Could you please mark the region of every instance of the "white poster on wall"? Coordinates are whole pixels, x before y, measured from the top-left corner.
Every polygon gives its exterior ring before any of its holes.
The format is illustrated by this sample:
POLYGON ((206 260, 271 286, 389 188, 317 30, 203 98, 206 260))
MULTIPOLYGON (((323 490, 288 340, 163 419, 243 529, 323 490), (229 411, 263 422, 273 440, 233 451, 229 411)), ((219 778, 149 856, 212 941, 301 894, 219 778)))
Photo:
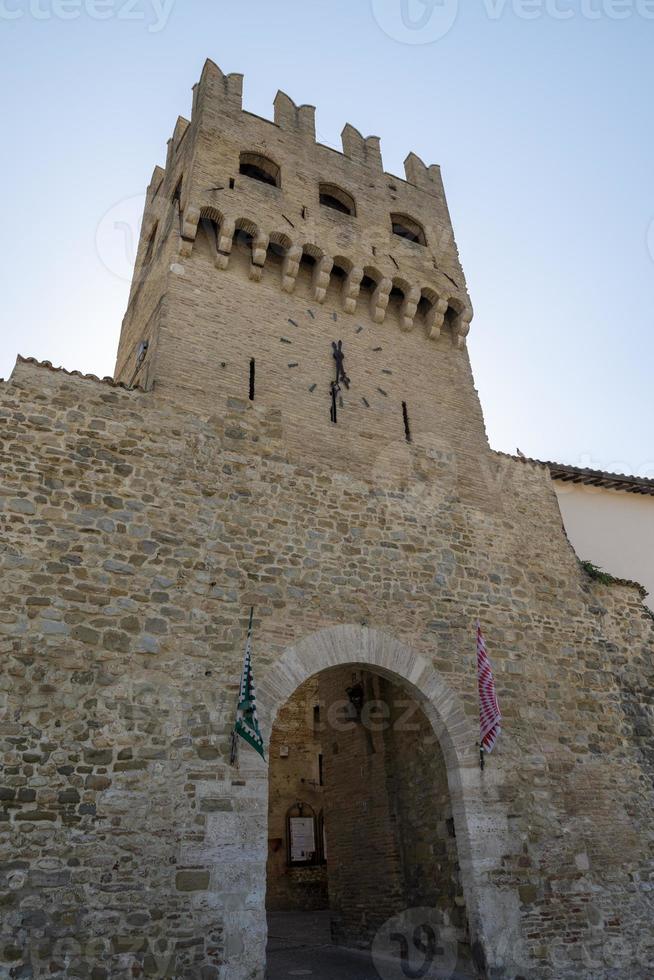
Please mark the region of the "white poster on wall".
POLYGON ((315 835, 314 820, 312 817, 304 818, 294 817, 290 819, 291 859, 292 863, 308 862, 314 859, 316 846, 315 843, 315 835))

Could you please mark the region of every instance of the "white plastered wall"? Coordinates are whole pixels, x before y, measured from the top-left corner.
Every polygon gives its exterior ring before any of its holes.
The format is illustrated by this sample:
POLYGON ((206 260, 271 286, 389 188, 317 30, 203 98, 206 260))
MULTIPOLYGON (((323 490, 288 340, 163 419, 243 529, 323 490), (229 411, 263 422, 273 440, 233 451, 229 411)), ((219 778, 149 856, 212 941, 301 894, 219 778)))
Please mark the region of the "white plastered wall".
POLYGON ((616 577, 638 582, 650 591, 645 603, 654 610, 654 497, 556 481, 555 487, 567 534, 580 559, 590 561, 616 577))

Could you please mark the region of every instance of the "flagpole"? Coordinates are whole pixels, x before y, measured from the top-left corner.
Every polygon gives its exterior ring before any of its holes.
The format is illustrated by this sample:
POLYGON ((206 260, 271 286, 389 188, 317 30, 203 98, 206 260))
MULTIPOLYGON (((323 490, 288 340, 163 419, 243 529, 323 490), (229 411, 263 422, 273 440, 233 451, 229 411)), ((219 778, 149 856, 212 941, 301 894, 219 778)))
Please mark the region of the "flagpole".
MULTIPOLYGON (((237 715, 232 733, 231 740, 230 765, 235 768, 239 769, 239 750, 238 735, 236 727, 236 723, 238 720, 238 708, 237 715)), ((249 648, 251 640, 253 621, 254 607, 253 605, 250 610, 246 649, 249 648)), ((239 701, 241 692, 239 685, 239 701)))

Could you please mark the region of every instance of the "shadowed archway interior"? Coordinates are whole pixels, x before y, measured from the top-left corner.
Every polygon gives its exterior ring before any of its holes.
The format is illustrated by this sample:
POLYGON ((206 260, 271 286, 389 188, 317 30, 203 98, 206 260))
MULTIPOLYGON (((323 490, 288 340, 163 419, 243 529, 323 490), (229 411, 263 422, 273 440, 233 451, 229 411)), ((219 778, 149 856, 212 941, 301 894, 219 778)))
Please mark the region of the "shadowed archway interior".
MULTIPOLYGON (((490 962, 501 963, 516 976, 524 971, 525 954, 515 893, 487 874, 490 853, 507 854, 511 843, 501 797, 501 776, 498 772, 491 785, 484 786, 479 767, 477 713, 467 715, 460 697, 431 663, 427 651, 422 652, 383 631, 356 624, 345 624, 329 627, 305 636, 288 648, 272 669, 260 677, 258 702, 261 727, 266 744, 270 744, 274 725, 285 706, 303 684, 332 668, 367 672, 399 686, 406 695, 417 702, 436 737, 445 767, 456 842, 457 856, 474 961, 483 968, 490 962)), ((268 770, 261 788, 268 799, 268 770)), ((270 846, 267 835, 260 843, 267 853, 270 846)), ((263 902, 256 915, 264 917, 263 902)), ((326 820, 327 846, 329 850, 329 828, 326 820)))
POLYGON ((301 684, 277 714, 270 741, 269 813, 266 904, 269 915, 269 957, 274 963, 277 952, 287 956, 289 947, 298 949, 298 963, 311 943, 330 941, 341 947, 367 950, 376 945, 386 923, 414 909, 431 909, 428 921, 402 939, 396 934, 394 952, 416 958, 423 969, 430 957, 447 956, 461 976, 475 976, 470 949, 470 935, 445 758, 433 728, 410 687, 363 665, 347 664, 322 671, 301 684), (433 949, 422 941, 424 929, 435 929, 433 949), (414 937, 420 948, 412 948, 414 937))

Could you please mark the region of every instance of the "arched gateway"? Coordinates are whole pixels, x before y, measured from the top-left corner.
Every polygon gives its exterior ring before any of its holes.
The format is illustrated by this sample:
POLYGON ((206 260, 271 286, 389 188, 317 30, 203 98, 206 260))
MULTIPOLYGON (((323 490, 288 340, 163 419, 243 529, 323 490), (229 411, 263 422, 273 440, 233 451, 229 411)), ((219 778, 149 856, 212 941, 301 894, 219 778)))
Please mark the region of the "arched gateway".
MULTIPOLYGON (((505 810, 497 804, 498 782, 491 766, 481 774, 476 743, 478 732, 474 715, 467 716, 459 698, 427 660, 409 647, 387 634, 364 626, 344 625, 321 630, 289 648, 259 682, 259 713, 262 730, 268 744, 278 714, 299 688, 311 679, 335 668, 365 669, 399 686, 419 704, 435 733, 445 761, 461 878, 475 960, 503 970, 502 976, 515 976, 524 962, 519 926, 519 910, 513 895, 495 884, 490 873, 497 866, 500 855, 510 850, 505 810)), ((254 764, 262 779, 261 797, 266 796, 269 770, 254 764)), ((261 899, 260 916, 265 916, 264 901, 265 887, 257 889, 261 899)), ((256 772, 248 770, 248 782, 256 772)))
MULTIPOLYGON (((269 789, 283 763, 282 744, 268 763, 244 746, 239 771, 229 763, 247 608, 255 607, 253 663, 266 744, 297 690, 331 668, 339 673, 336 695, 361 687, 351 707, 396 687, 418 702, 425 722, 412 742, 355 728, 351 746, 332 737, 324 744, 325 789, 347 775, 360 820, 344 795, 342 830, 357 863, 384 778, 402 850, 368 849, 378 868, 398 860, 392 901, 444 873, 443 908, 493 980, 650 980, 653 975, 654 623, 634 585, 589 574, 569 547, 548 468, 491 451, 466 345, 472 311, 439 169, 409 154, 403 180, 384 171, 379 141, 345 125, 342 155, 316 141, 314 110, 279 93, 272 121, 242 110, 242 78, 207 62, 194 93, 191 120, 178 120, 164 166, 153 171, 113 379, 101 380, 21 358, 0 391, 0 415, 6 460, 0 492, 0 852, 0 975, 116 980, 143 975, 194 980, 263 980, 266 956, 266 885, 272 844, 306 801, 325 830, 327 861, 348 863, 315 797, 292 800, 269 835, 269 789), (506 731, 483 773, 478 765, 473 621, 479 616, 489 642, 506 731), (350 194, 356 215, 320 203, 325 183, 350 194), (442 815, 431 852, 429 807, 442 815), (438 738, 430 770, 428 724, 438 738), (437 772, 438 793, 428 795, 429 772, 437 772)), ((341 923, 369 940, 377 926, 368 904, 340 903, 341 923)))

